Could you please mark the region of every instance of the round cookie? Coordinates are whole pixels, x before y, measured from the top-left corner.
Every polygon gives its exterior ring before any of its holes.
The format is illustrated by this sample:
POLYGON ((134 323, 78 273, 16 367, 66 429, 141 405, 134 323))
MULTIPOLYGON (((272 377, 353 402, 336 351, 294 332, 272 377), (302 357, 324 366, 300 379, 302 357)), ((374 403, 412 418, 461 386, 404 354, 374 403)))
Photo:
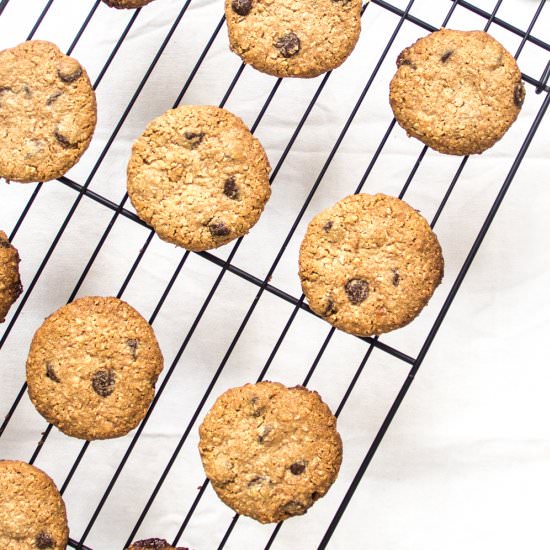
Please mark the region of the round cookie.
POLYGON ((314 77, 340 66, 352 52, 358 40, 361 28, 361 0, 306 0, 299 2, 292 0, 225 0, 225 9, 231 49, 246 63, 265 73, 280 77, 314 77))
POLYGON ((69 534, 65 506, 61 496, 54 483, 49 476, 39 469, 23 462, 15 461, 0 460, 0 549, 5 550, 34 550, 38 549, 65 550, 69 534))
POLYGON ((128 194, 140 218, 153 227, 160 238, 190 250, 199 251, 218 247, 246 234, 258 220, 270 195, 269 176, 270 166, 264 150, 258 140, 254 138, 241 119, 227 111, 213 106, 183 106, 167 112, 150 123, 140 138, 135 142, 128 168, 128 194))
POLYGON ((174 547, 169 544, 166 540, 157 538, 152 538, 134 542, 127 550, 137 550, 141 549, 160 550, 188 550, 187 548, 179 547, 174 547))
POLYGON ((0 52, 0 177, 19 182, 31 182, 51 180, 62 176, 77 162, 90 143, 96 123, 96 106, 95 95, 85 70, 75 59, 65 56, 54 44, 44 41, 30 41, 0 52))
POLYGON ((108 6, 121 9, 124 8, 139 8, 144 6, 148 4, 154 0, 103 0, 108 6))
POLYGON ((399 199, 381 194, 373 195, 359 194, 347 197, 317 215, 310 223, 300 249, 300 266, 299 273, 303 290, 311 309, 335 327, 358 336, 369 336, 388 332, 408 324, 420 313, 441 281, 443 274, 443 258, 437 238, 424 218, 406 203, 399 199))
POLYGON ((398 69, 390 84, 390 103, 397 121, 408 133, 439 152, 456 155, 466 155, 480 153, 491 147, 502 138, 519 114, 525 97, 525 89, 521 79, 521 73, 513 56, 498 42, 487 33, 480 31, 462 31, 442 29, 419 40, 400 54, 397 60, 398 69))
POLYGON ((155 384, 163 366, 163 358, 152 328, 140 314, 125 302, 113 297, 85 297, 66 305, 47 318, 34 336, 27 361, 27 379, 29 395, 38 412, 67 435, 89 440, 119 437, 136 427, 145 415, 155 393, 155 384))
POLYGON ((199 448, 205 472, 220 499, 237 512, 251 517, 263 523, 278 522, 293 516, 304 514, 314 502, 325 494, 337 477, 342 458, 342 442, 336 428, 336 419, 317 393, 300 386, 288 388, 279 383, 261 382, 228 390, 218 398, 201 425, 199 448))
POLYGON ((17 300, 23 289, 21 284, 19 272, 19 265, 20 259, 17 249, 10 243, 6 234, 0 230, 0 323, 4 321, 7 314, 13 303, 17 300))

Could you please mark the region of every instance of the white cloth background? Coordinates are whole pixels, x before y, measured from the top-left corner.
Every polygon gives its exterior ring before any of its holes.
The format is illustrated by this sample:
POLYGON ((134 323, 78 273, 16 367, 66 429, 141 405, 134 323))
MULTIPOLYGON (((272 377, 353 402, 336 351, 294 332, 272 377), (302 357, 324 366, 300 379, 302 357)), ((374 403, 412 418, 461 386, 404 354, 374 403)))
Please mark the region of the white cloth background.
MULTIPOLYGON (((411 389, 329 545, 333 549, 420 550, 548 548, 547 512, 550 487, 549 366, 545 343, 548 336, 550 260, 548 202, 550 198, 550 114, 543 121, 499 213, 411 389)), ((255 297, 258 287, 227 273, 179 360, 167 387, 85 542, 96 550, 120 549, 123 545, 255 297)), ((362 37, 350 60, 332 75, 273 183, 273 196, 260 222, 243 242, 232 263, 263 280, 400 18, 373 4, 364 12, 362 37)), ((528 85, 525 107, 510 133, 490 151, 470 159, 436 227, 446 258, 446 278, 427 309, 408 327, 381 339, 413 356, 420 348, 544 98, 528 85)), ((80 203, 0 352, 0 416, 6 414, 24 381, 24 364, 31 337, 43 318, 66 302, 114 213, 85 196, 80 203)), ((409 370, 407 365, 375 349, 338 421, 346 452, 340 476, 331 491, 306 516, 286 522, 272 548, 301 550, 316 548, 409 370)), ((125 191, 125 168, 131 144, 151 119, 171 107, 222 15, 222 0, 193 0, 89 186, 118 204, 125 191)), ((355 190, 392 118, 386 94, 398 52, 426 32, 405 22, 270 282, 298 298, 297 250, 307 222, 316 212, 355 190)), ((93 144, 69 177, 83 185, 182 6, 183 0, 158 0, 142 10, 98 88, 99 121, 93 144)), ((265 291, 199 416, 200 420, 217 395, 229 387, 257 379, 294 308, 265 291)), ((196 255, 190 255, 154 324, 166 359, 165 376, 219 273, 219 267, 196 255)), ((173 539, 204 479, 198 455, 195 423, 137 536, 173 539)), ((119 440, 91 443, 65 492, 72 538, 79 539, 132 438, 133 434, 119 440)), ((78 194, 57 181, 44 185, 13 241, 22 255, 22 278, 27 289, 78 194)), ((78 293, 116 295, 148 235, 148 231, 120 215, 78 293)), ((274 166, 320 83, 321 79, 283 81, 256 131, 274 166)), ((304 311, 298 313, 272 362, 266 377, 292 385, 302 382, 330 328, 304 311)), ((149 318, 184 252, 154 238, 122 296, 149 318)), ((335 410, 367 349, 364 341, 336 332, 309 383, 335 410)), ((182 101, 218 104, 241 63, 229 50, 226 30, 223 26, 182 101)), ((95 80, 133 12, 112 10, 101 4, 73 52, 95 80)), ((398 194, 422 149, 396 126, 366 182, 364 191, 398 194)), ((462 160, 429 151, 404 197, 430 220, 462 160)), ((216 549, 233 515, 208 488, 180 542, 196 550, 216 549)), ((0 442, 0 457, 29 460, 46 425, 25 395, 0 442)), ((92 0, 56 0, 35 35, 67 49, 93 5, 92 0)), ((247 66, 225 105, 252 126, 276 80, 247 66)), ((0 20, 0 47, 10 47, 25 39, 46 0, 11 0, 0 20)), ((83 444, 53 430, 35 462, 62 485, 83 444)), ((0 226, 9 234, 35 186, 0 183, 0 226)), ((274 528, 240 518, 225 548, 243 550, 263 548, 274 528)), ((525 30, 538 5, 536 0, 504 0, 497 16, 525 30)), ((538 79, 548 60, 548 53, 528 43, 518 60, 523 71, 538 79)), ((438 27, 452 2, 416 0, 411 12, 438 27)), ((448 27, 484 28, 485 20, 458 6, 448 27)), ((550 6, 545 7, 532 35, 550 42, 550 6)), ((521 39, 494 24, 489 30, 514 53, 521 39)), ((476 5, 492 12, 493 0, 476 0, 476 5)), ((214 253, 226 259, 232 244, 214 253)))

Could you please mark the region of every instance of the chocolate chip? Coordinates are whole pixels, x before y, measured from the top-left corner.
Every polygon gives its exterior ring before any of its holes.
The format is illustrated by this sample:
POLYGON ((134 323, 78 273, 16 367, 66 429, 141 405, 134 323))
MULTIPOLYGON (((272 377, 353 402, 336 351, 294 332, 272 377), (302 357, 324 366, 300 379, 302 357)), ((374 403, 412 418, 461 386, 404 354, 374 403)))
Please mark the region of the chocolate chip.
POLYGON ((94 373, 92 377, 92 386, 94 390, 99 396, 103 397, 107 397, 113 393, 116 380, 115 372, 111 369, 105 370, 99 370, 94 373))
POLYGON ((0 237, 0 248, 11 248, 11 243, 8 241, 10 240, 5 240, 0 237))
POLYGON ((46 377, 57 383, 61 382, 60 381, 55 371, 53 366, 50 362, 46 362, 46 377))
POLYGON ((266 424, 263 428, 262 434, 258 436, 258 442, 262 444, 267 437, 273 430, 274 426, 270 424, 266 424))
POLYGON ((274 45, 280 52, 283 57, 288 58, 292 57, 299 53, 301 46, 300 40, 297 35, 293 32, 288 32, 277 40, 274 45))
POLYGON ((334 300, 330 297, 327 302, 327 304, 323 313, 323 316, 326 316, 334 314, 337 312, 337 308, 336 308, 334 300))
POLYGON ((62 94, 63 96, 63 92, 59 91, 55 93, 51 95, 50 95, 46 101, 46 105, 50 105, 54 103, 62 94))
POLYGON ((63 147, 69 149, 78 147, 77 146, 77 144, 74 144, 70 142, 70 140, 58 131, 57 130, 53 133, 56 139, 63 147))
POLYGON ((58 71, 58 75, 61 80, 66 83, 71 83, 79 79, 82 75, 82 68, 77 61, 71 58, 66 58, 59 64, 58 71))
POLYGON ((127 345, 130 349, 134 360, 138 359, 137 358, 137 350, 139 346, 139 341, 136 339, 128 339, 126 343, 127 345))
POLYGON ((327 222, 326 222, 324 226, 323 225, 323 230, 327 233, 330 231, 333 226, 334 222, 331 220, 327 222))
POLYGON ((232 10, 239 15, 244 16, 248 15, 252 8, 252 0, 232 0, 232 10))
POLYGON ((399 285, 400 279, 400 274, 397 268, 393 268, 392 270, 393 274, 392 282, 393 286, 397 287, 399 285))
POLYGON ((521 81, 516 84, 516 85, 514 89, 514 101, 515 105, 519 108, 521 108, 524 102, 525 97, 526 93, 525 88, 522 82, 521 81))
POLYGON ((51 536, 45 532, 42 531, 36 536, 35 540, 35 544, 37 548, 42 549, 46 549, 55 547, 55 542, 51 536))
POLYGON ((33 94, 32 93, 31 89, 26 85, 24 85, 23 89, 27 98, 31 98, 33 94))
POLYGON ((306 467, 306 464, 303 460, 299 462, 294 463, 290 466, 290 470, 293 475, 300 475, 304 472, 306 467))
POLYGON ((170 544, 166 540, 158 538, 150 538, 152 539, 147 539, 135 542, 132 545, 132 547, 137 548, 145 548, 150 549, 161 550, 170 548, 170 544))
POLYGON ((363 279, 351 279, 346 283, 345 287, 345 291, 349 300, 353 305, 357 305, 361 303, 366 300, 368 295, 369 289, 369 285, 367 281, 363 279))
POLYGON ((315 502, 317 500, 321 497, 321 494, 319 492, 315 491, 311 493, 311 499, 315 502))
POLYGON ((222 222, 214 222, 208 226, 212 236, 217 237, 221 237, 226 236, 230 234, 230 229, 222 222))
POLYGON ((283 512, 290 515, 297 515, 305 513, 307 507, 303 504, 297 501, 289 501, 282 506, 283 512))
POLYGON ((231 199, 235 200, 239 200, 239 190, 236 184, 235 177, 231 176, 225 180, 224 185, 224 194, 231 199))
POLYGON ((2 95, 7 92, 11 92, 13 91, 12 88, 3 86, 0 86, 0 95, 2 95))
POLYGON ((397 67, 401 67, 403 65, 409 66, 413 69, 416 69, 417 67, 409 58, 405 57, 408 53, 408 49, 404 49, 399 55, 396 61, 397 67))
POLYGON ((247 484, 248 487, 253 487, 254 485, 258 485, 263 484, 263 483, 266 479, 265 477, 261 476, 256 476, 250 480, 247 484))
POLYGON ((441 62, 445 64, 454 52, 453 50, 447 50, 441 57, 441 62))
POLYGON ((188 142, 191 148, 193 149, 199 146, 200 145, 204 138, 204 133, 192 132, 185 132, 184 135, 185 138, 188 142))
POLYGON ((265 411, 265 407, 258 407, 257 404, 259 400, 258 396, 253 396, 250 401, 251 404, 254 410, 253 409, 252 416, 254 417, 258 417, 262 415, 265 411))

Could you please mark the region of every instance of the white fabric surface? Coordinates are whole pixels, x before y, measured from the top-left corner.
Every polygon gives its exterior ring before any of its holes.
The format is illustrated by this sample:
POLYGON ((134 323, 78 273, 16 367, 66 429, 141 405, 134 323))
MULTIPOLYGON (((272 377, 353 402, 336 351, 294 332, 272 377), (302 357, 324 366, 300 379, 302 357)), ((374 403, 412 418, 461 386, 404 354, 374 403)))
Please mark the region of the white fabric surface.
MULTIPOLYGON (((502 207, 408 395, 329 545, 332 549, 423 550, 547 548, 547 498, 550 488, 549 372, 545 346, 549 323, 550 228, 547 207, 550 196, 550 114, 542 123, 502 207)), ((123 545, 257 293, 257 287, 227 273, 178 362, 169 383, 119 479, 85 542, 96 550, 120 549, 123 545)), ((374 4, 365 11, 362 36, 354 54, 329 80, 273 184, 273 196, 261 221, 243 242, 232 263, 263 280, 399 19, 374 4)), ((502 142, 483 155, 470 159, 437 225, 446 261, 446 278, 427 309, 411 326, 381 338, 384 342, 416 356, 544 98, 527 85, 527 100, 519 119, 502 142)), ((76 211, 0 353, 0 417, 6 414, 24 381, 24 363, 31 337, 43 318, 66 302, 114 213, 85 197, 76 211)), ((298 550, 316 548, 409 370, 407 365, 375 349, 339 420, 346 452, 340 476, 332 490, 306 516, 286 522, 272 548, 298 550)), ((171 107, 222 15, 222 0, 193 0, 89 186, 119 204, 125 191, 125 168, 131 144, 151 118, 171 107)), ((308 220, 318 211, 355 190, 392 118, 386 92, 397 54, 425 31, 405 22, 273 276, 272 284, 298 297, 297 250, 308 220)), ((142 10, 97 90, 100 120, 91 148, 68 176, 83 185, 184 2, 180 0, 158 0, 142 10)), ((256 379, 291 314, 292 306, 265 292, 198 419, 224 389, 256 379)), ((220 270, 197 255, 190 256, 154 323, 168 367, 172 364, 220 270)), ((173 539, 204 479, 198 455, 196 422, 137 536, 173 539)), ((91 443, 65 494, 73 539, 79 539, 132 438, 133 433, 123 439, 91 443)), ((23 281, 27 289, 78 194, 57 181, 45 184, 13 241, 21 252, 23 281)), ((149 232, 120 215, 77 295, 117 294, 149 232)), ((284 80, 256 131, 275 167, 296 125, 320 83, 316 80, 284 80)), ((302 382, 330 328, 324 322, 299 311, 271 364, 267 377, 292 385, 302 382)), ((184 252, 154 238, 122 297, 150 317, 184 252)), ((309 383, 335 410, 368 347, 361 340, 336 332, 309 383)), ((219 103, 241 63, 228 49, 226 31, 223 27, 183 99, 187 103, 219 103)), ((363 190, 398 194, 413 167, 422 146, 395 127, 363 190)), ((95 79, 133 12, 112 10, 101 4, 73 53, 95 79)), ((429 151, 404 198, 431 219, 461 160, 429 151)), ((208 488, 179 544, 198 550, 216 549, 233 515, 208 488)), ((25 395, 0 442, 0 457, 29 460, 46 425, 25 395)), ((92 0, 55 0, 35 37, 52 40, 66 50, 93 5, 92 0)), ((246 68, 225 105, 252 125, 276 80, 246 68)), ((25 39, 46 0, 11 0, 0 20, 0 47, 9 47, 25 39)), ((53 430, 35 462, 61 485, 83 444, 53 430)), ((0 226, 9 234, 35 186, 0 183, 0 226)), ((246 550, 264 547, 273 529, 241 517, 225 547, 246 550)), ((525 30, 539 3, 534 0, 504 0, 497 15, 525 30)), ((548 53, 528 43, 518 61, 523 71, 538 79, 548 60, 548 53)), ((436 26, 442 22, 452 2, 417 0, 411 12, 436 26)), ((486 21, 458 7, 448 27, 482 29, 486 21)), ((532 34, 550 42, 550 6, 546 6, 532 34)), ((521 39, 493 24, 490 31, 514 53, 521 39)), ((492 12, 493 0, 476 0, 475 4, 492 12)), ((214 252, 224 259, 231 245, 214 252)))

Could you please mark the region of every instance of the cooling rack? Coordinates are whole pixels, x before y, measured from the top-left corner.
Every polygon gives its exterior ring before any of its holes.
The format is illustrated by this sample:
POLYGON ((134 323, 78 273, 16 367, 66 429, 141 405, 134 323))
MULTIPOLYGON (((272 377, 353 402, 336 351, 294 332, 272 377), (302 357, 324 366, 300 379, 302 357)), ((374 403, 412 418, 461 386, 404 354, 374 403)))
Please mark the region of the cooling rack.
MULTIPOLYGON (((287 548, 290 539, 294 548, 327 548, 356 492, 369 489, 362 479, 425 358, 516 175, 543 120, 550 101, 550 46, 547 27, 536 26, 544 15, 545 0, 524 3, 529 16, 525 25, 502 15, 507 1, 488 2, 442 1, 429 15, 422 0, 396 1, 372 0, 362 8, 363 26, 372 18, 384 25, 387 41, 378 47, 363 72, 340 70, 301 84, 302 102, 288 109, 296 124, 283 141, 271 144, 276 152, 270 183, 278 186, 296 149, 315 157, 315 172, 305 174, 306 186, 290 200, 286 216, 274 216, 277 245, 258 250, 261 241, 252 234, 217 251, 193 253, 167 248, 135 214, 120 184, 114 192, 109 179, 110 155, 125 134, 126 126, 151 83, 187 18, 198 17, 203 9, 214 15, 211 34, 197 38, 191 27, 182 39, 193 43, 192 59, 181 73, 170 74, 178 89, 170 103, 175 106, 201 95, 193 86, 206 65, 219 68, 227 62, 210 61, 216 44, 225 38, 221 2, 215 3, 216 11, 208 11, 209 2, 187 0, 179 4, 174 16, 154 27, 160 38, 150 58, 140 52, 131 31, 152 7, 112 15, 123 32, 102 41, 103 62, 94 71, 93 85, 99 94, 105 82, 116 78, 117 58, 130 41, 140 58, 138 77, 123 110, 96 131, 97 144, 53 192, 53 183, 25 186, 10 208, 17 211, 9 237, 26 257, 17 236, 29 226, 44 194, 51 193, 63 216, 52 215, 52 227, 37 239, 44 252, 26 279, 24 293, 1 328, 0 347, 3 365, 16 354, 7 349, 13 339, 29 337, 37 326, 32 313, 34 292, 45 290, 68 301, 94 287, 89 279, 110 280, 122 275, 116 296, 138 295, 146 279, 140 269, 150 256, 161 291, 144 300, 150 322, 161 336, 162 329, 176 331, 178 343, 167 355, 166 367, 149 412, 137 430, 118 442, 71 442, 46 425, 30 457, 17 457, 37 464, 52 446, 63 448, 64 460, 45 469, 61 482, 59 487, 70 507, 78 508, 79 522, 71 524, 70 548, 123 548, 138 537, 161 536, 194 548, 287 548), (502 41, 514 40, 516 58, 536 59, 523 74, 534 115, 516 126, 506 148, 514 154, 503 158, 486 156, 501 169, 493 177, 492 198, 467 241, 462 261, 447 271, 445 282, 421 319, 406 337, 358 338, 336 332, 310 312, 298 287, 276 274, 297 269, 288 260, 313 212, 343 196, 339 187, 331 201, 318 203, 336 164, 345 172, 356 124, 373 89, 383 89, 394 66, 395 54, 419 36, 451 23, 459 11, 471 17, 473 27, 489 30, 502 41), (328 357, 333 361, 342 348, 353 348, 356 363, 338 373, 341 394, 330 395, 331 375, 324 385, 334 412, 340 419, 362 390, 368 367, 378 376, 386 375, 375 364, 390 363, 394 385, 387 389, 384 414, 370 422, 371 437, 359 460, 342 471, 337 486, 305 516, 315 522, 315 530, 305 535, 299 520, 273 526, 257 526, 216 504, 221 515, 200 514, 205 501, 216 499, 196 463, 196 428, 215 396, 235 382, 228 374, 234 357, 245 357, 243 341, 250 341, 249 327, 256 327, 252 340, 267 331, 267 352, 260 366, 247 367, 240 382, 273 378, 283 370, 277 358, 286 349, 301 367, 298 383, 309 386, 328 357), (92 213, 96 228, 79 256, 83 264, 70 288, 60 289, 48 270, 76 220, 92 213), (321 131, 317 110, 325 95, 346 102, 346 115, 327 138, 331 145, 324 151, 307 151, 302 136, 321 131), (200 361, 207 338, 219 339, 224 350, 209 370, 188 375, 194 360, 200 361), (181 416, 169 440, 158 443, 159 423, 154 412, 162 407, 181 416), (110 271, 103 251, 113 245, 111 260, 127 242, 135 257, 110 271), (174 294, 193 303, 183 315, 181 332, 172 313, 163 320, 164 311, 187 307, 171 303, 174 294), (98 530, 110 521, 116 522, 120 540, 106 544, 98 530), (209 314, 219 301, 230 302, 236 294, 241 305, 237 311, 222 310, 213 320, 209 314), (126 483, 132 503, 118 499, 117 489, 126 483), (162 532, 159 523, 167 515, 176 532, 162 532), (146 468, 152 454, 159 455, 159 465, 151 472, 146 468), (356 83, 348 95, 334 95, 352 80, 356 83), (318 336, 303 340, 300 323, 318 336), (188 479, 174 478, 173 471, 182 468, 188 479), (197 386, 194 391, 180 393, 182 384, 197 386), (215 333, 227 322, 230 328, 219 336, 215 333), (190 280, 198 277, 204 279, 199 289, 190 280)), ((244 78, 259 79, 246 100, 255 106, 255 115, 248 121, 253 132, 259 132, 288 82, 261 76, 232 59, 227 63, 230 79, 214 72, 214 80, 225 88, 219 104, 239 113, 230 101, 244 78)), ((361 192, 370 181, 380 182, 379 167, 390 150, 401 154, 395 121, 385 113, 385 132, 369 139, 360 163, 354 151, 349 192, 361 192)), ((457 194, 472 159, 466 157, 453 162, 440 159, 446 171, 437 203, 429 202, 425 195, 416 195, 436 232, 443 231, 444 214, 457 194)), ((14 400, 1 404, 0 440, 18 450, 14 431, 27 429, 17 413, 27 406, 25 384, 7 390, 14 400)), ((415 151, 416 159, 392 194, 408 198, 425 165, 437 157, 410 139, 406 152, 415 151)), ((62 0, 37 1, 29 10, 27 40, 37 37, 62 0)), ((98 28, 94 21, 106 5, 94 0, 73 32, 69 55, 98 28)), ((26 0, 0 1, 0 17, 9 18, 11 9, 26 0)), ((170 93, 161 85, 149 98, 170 93)), ((370 45, 360 41, 358 50, 370 45)), ((159 113, 171 106, 163 103, 159 113)))

